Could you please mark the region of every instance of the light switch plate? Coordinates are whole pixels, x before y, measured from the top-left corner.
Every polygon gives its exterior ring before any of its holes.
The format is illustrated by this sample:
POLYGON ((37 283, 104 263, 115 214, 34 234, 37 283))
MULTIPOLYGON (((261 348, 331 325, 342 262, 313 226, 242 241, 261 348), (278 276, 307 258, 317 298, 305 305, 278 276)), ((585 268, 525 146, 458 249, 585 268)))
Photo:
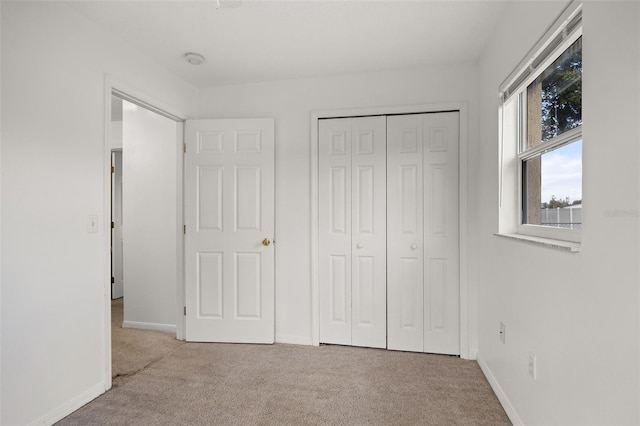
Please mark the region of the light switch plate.
POLYGON ((97 233, 98 231, 98 215, 90 215, 88 216, 87 225, 87 232, 90 233, 97 233))

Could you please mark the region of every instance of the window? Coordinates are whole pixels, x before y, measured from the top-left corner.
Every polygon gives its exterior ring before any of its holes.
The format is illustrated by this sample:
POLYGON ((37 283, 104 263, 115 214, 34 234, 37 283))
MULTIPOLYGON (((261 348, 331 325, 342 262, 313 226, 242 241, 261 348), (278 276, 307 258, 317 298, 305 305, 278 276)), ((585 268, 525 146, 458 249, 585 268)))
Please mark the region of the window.
POLYGON ((580 37, 554 62, 541 73, 522 93, 522 98, 527 107, 521 110, 526 113, 526 131, 521 139, 519 153, 522 170, 522 224, 528 224, 577 229, 581 226, 581 219, 571 211, 582 202, 582 142, 581 138, 582 120, 582 45, 580 37), (557 209, 558 215, 549 214, 549 209, 557 209))
POLYGON ((505 232, 575 242, 579 242, 582 222, 582 57, 581 17, 579 5, 573 12, 569 8, 530 54, 501 88, 502 133, 501 144, 501 199, 504 203, 504 192, 513 192, 501 209, 511 210, 512 214, 501 213, 501 233, 505 232))

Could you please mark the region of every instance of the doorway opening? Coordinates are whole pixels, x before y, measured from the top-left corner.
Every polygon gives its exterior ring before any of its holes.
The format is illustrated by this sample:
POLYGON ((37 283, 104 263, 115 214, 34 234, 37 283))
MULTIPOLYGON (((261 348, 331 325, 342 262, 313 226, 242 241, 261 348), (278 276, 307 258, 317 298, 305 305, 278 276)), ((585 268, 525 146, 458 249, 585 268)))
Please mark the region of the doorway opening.
POLYGON ((108 150, 110 161, 110 259, 109 324, 110 348, 108 352, 107 383, 130 375, 170 352, 182 342, 175 338, 182 325, 179 308, 182 304, 181 292, 182 250, 181 228, 182 216, 182 149, 182 120, 112 88, 110 95, 110 114, 108 134, 108 150))

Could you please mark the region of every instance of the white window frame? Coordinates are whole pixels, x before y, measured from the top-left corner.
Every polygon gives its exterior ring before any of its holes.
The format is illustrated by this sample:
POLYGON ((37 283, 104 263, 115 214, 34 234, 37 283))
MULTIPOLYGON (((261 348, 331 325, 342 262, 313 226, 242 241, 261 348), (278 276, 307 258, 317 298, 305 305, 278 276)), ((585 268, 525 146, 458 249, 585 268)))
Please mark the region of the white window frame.
POLYGON ((499 99, 500 135, 500 164, 499 191, 500 207, 499 234, 515 237, 520 236, 556 242, 563 241, 580 244, 581 238, 581 230, 523 223, 523 161, 536 157, 560 147, 565 146, 582 139, 582 126, 577 127, 532 148, 524 149, 526 141, 526 95, 527 87, 576 41, 582 36, 582 24, 581 20, 582 2, 573 1, 500 87, 499 99))

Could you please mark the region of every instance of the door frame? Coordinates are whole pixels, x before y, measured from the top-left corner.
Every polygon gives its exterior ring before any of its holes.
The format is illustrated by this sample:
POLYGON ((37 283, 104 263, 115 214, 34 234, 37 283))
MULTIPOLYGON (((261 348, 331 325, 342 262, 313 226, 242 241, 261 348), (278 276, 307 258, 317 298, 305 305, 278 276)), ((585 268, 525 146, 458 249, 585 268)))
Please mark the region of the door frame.
POLYGON ((318 126, 319 120, 327 118, 340 118, 364 116, 430 113, 453 111, 458 111, 460 115, 459 150, 459 234, 460 308, 460 356, 464 359, 475 359, 477 351, 477 332, 474 326, 477 322, 474 308, 476 304, 475 296, 477 292, 470 289, 468 273, 468 186, 467 182, 468 174, 468 105, 464 102, 453 102, 415 105, 360 108, 338 109, 315 111, 311 113, 311 234, 311 311, 312 344, 318 347, 320 332, 319 280, 319 183, 318 126))
POLYGON ((104 375, 105 390, 109 390, 112 386, 111 310, 111 254, 110 250, 111 238, 111 229, 110 225, 111 207, 111 96, 115 95, 177 122, 176 143, 176 224, 175 228, 176 238, 176 281, 177 285, 176 304, 176 338, 184 341, 184 318, 182 314, 184 303, 184 243, 182 230, 183 226, 183 151, 184 125, 186 113, 162 102, 149 95, 145 92, 106 73, 104 79, 104 118, 103 165, 103 197, 102 228, 104 237, 103 242, 103 292, 104 300, 103 309, 104 375))

